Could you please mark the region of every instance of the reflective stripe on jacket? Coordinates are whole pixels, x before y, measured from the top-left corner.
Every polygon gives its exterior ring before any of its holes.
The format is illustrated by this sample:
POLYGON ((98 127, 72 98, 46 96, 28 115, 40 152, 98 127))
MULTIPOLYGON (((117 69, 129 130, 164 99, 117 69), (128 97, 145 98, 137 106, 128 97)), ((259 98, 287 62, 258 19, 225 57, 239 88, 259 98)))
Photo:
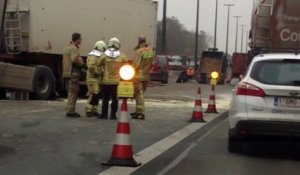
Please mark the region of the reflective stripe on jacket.
POLYGON ((103 84, 108 85, 118 85, 120 81, 119 70, 124 63, 128 62, 128 60, 126 56, 121 53, 120 52, 120 51, 113 48, 108 48, 105 52, 101 57, 100 61, 100 65, 104 68, 103 79, 103 84))
POLYGON ((101 84, 102 82, 103 75, 103 71, 99 64, 100 60, 100 58, 103 54, 103 53, 97 50, 93 50, 93 51, 89 53, 86 63, 87 63, 87 73, 86 82, 89 83, 97 83, 101 84))

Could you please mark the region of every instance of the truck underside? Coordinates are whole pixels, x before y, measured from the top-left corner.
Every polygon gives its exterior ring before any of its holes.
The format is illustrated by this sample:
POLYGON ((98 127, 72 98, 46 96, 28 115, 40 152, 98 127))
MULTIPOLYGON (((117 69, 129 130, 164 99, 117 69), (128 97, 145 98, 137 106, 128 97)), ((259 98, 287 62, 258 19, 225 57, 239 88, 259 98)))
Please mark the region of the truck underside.
POLYGON ((1 74, 10 77, 14 77, 14 82, 22 81, 22 79, 27 79, 31 77, 24 73, 25 67, 29 67, 34 69, 34 75, 32 79, 32 88, 28 89, 29 88, 25 89, 24 86, 21 86, 17 83, 10 83, 0 78, 0 86, 8 89, 15 90, 26 90, 31 92, 33 98, 43 100, 49 99, 50 96, 54 97, 56 92, 62 95, 66 95, 66 85, 62 76, 62 59, 61 55, 49 54, 42 54, 21 52, 23 53, 15 55, 6 54, 4 53, 0 54, 0 60, 2 67, 1 74), (17 75, 9 73, 7 67, 13 67, 15 64, 15 70, 17 73, 17 75), (23 70, 20 66, 24 66, 23 70), (20 76, 21 73, 24 76, 20 76), (15 77, 19 76, 19 79, 15 77))

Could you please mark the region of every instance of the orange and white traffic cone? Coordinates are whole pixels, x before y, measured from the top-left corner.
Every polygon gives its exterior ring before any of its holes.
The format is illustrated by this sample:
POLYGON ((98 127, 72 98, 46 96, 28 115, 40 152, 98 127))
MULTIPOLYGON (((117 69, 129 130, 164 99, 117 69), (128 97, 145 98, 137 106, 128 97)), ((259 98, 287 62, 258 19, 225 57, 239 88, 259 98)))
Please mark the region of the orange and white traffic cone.
POLYGON ((216 109, 216 100, 215 91, 215 87, 213 84, 212 87, 211 94, 210 94, 208 107, 205 113, 218 113, 216 109))
POLYGON ((127 99, 123 99, 122 104, 121 111, 121 115, 118 124, 117 129, 117 133, 115 143, 113 146, 112 154, 110 160, 109 160, 105 163, 103 163, 103 165, 112 166, 116 166, 135 167, 139 166, 142 164, 136 162, 133 157, 132 144, 131 146, 130 137, 130 129, 128 111, 127 103, 127 99))
POLYGON ((202 107, 201 92, 201 88, 199 88, 197 94, 197 96, 195 102, 194 110, 192 116, 192 118, 188 121, 191 122, 205 122, 204 118, 203 120, 204 115, 203 117, 202 107))

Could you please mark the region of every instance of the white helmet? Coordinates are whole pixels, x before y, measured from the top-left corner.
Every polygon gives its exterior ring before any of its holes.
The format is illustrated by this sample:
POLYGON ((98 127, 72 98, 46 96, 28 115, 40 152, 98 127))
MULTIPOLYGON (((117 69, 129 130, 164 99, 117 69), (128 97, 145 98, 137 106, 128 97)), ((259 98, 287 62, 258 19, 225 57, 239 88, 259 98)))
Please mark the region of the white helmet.
POLYGON ((98 40, 95 44, 95 48, 94 46, 95 49, 100 51, 103 52, 106 50, 107 46, 105 42, 101 40, 99 42, 98 40))
POLYGON ((111 38, 108 43, 108 47, 113 47, 117 49, 120 49, 121 46, 120 41, 118 38, 114 37, 115 38, 111 38))

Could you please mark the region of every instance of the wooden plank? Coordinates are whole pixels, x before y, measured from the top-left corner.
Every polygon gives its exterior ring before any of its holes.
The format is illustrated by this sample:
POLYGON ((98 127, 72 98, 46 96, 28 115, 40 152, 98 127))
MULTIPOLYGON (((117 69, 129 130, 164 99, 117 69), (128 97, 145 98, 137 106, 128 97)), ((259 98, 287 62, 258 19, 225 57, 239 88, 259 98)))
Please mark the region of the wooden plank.
POLYGON ((0 63, 0 87, 2 87, 10 89, 22 90, 33 91, 33 79, 35 71, 35 68, 31 67, 22 66, 4 63, 0 63))

